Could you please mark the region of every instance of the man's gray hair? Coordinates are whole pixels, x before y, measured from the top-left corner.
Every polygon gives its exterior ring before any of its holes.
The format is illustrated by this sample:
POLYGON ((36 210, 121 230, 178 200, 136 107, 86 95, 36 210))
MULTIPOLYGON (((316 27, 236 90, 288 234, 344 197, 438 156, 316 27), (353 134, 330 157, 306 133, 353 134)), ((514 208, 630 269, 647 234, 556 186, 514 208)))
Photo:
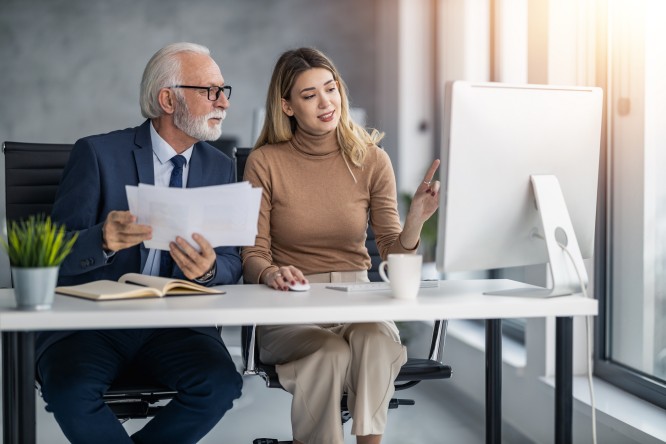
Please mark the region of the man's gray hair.
POLYGON ((172 86, 180 83, 181 69, 180 62, 177 55, 184 52, 188 52, 207 55, 210 56, 210 52, 207 47, 194 43, 183 42, 167 45, 154 54, 147 64, 143 74, 140 89, 140 106, 143 117, 151 119, 161 116, 163 112, 158 100, 159 91, 163 88, 172 86))

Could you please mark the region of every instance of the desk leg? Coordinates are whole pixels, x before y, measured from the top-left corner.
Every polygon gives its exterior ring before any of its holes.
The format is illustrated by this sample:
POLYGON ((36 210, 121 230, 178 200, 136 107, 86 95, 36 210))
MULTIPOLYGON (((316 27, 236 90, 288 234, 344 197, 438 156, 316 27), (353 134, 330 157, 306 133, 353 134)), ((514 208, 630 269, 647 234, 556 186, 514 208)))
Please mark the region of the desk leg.
POLYGON ((3 417, 3 444, 32 444, 36 443, 35 392, 35 359, 34 350, 35 332, 2 332, 2 381, 3 397, 2 401, 3 417))
POLYGON ((502 420, 501 403, 502 379, 502 364, 501 319, 489 319, 485 321, 486 327, 486 346, 485 350, 486 360, 486 444, 501 444, 501 424, 502 420))
POLYGON ((572 379, 573 367, 573 321, 572 317, 556 317, 556 362, 555 385, 555 444, 572 444, 573 389, 572 379))

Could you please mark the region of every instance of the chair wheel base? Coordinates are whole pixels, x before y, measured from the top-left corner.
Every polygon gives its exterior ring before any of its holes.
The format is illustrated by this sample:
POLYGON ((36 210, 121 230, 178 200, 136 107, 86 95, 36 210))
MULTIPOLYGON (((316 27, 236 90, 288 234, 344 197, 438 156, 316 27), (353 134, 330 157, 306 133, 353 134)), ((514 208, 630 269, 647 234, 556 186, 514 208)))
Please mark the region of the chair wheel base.
POLYGON ((390 400, 388 409, 396 409, 400 406, 409 405, 415 405, 415 401, 411 399, 398 399, 394 398, 390 400))

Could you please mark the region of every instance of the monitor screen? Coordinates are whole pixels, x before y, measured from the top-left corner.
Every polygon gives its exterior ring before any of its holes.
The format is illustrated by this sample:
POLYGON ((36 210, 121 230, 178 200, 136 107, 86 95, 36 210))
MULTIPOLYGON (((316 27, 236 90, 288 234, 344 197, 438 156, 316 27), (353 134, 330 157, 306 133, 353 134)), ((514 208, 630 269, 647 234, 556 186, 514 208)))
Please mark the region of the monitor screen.
POLYGON ((497 83, 474 83, 458 81, 447 84, 441 154, 442 182, 437 252, 437 268, 441 272, 484 270, 549 262, 542 224, 532 183, 532 175, 556 176, 582 257, 592 257, 596 211, 603 95, 600 88, 533 85, 512 85, 497 83))

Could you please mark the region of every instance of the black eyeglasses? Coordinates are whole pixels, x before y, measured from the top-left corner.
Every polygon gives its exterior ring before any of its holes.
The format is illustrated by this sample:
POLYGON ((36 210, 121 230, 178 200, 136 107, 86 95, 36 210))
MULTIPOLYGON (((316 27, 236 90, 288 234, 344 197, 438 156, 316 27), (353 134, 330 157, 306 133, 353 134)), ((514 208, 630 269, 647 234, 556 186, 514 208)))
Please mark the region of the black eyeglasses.
POLYGON ((219 99, 221 93, 224 91, 224 94, 227 100, 229 100, 231 95, 232 89, 231 85, 219 86, 212 86, 208 87, 202 86, 178 85, 175 85, 170 88, 183 88, 192 89, 207 90, 208 94, 208 100, 215 101, 219 99))

